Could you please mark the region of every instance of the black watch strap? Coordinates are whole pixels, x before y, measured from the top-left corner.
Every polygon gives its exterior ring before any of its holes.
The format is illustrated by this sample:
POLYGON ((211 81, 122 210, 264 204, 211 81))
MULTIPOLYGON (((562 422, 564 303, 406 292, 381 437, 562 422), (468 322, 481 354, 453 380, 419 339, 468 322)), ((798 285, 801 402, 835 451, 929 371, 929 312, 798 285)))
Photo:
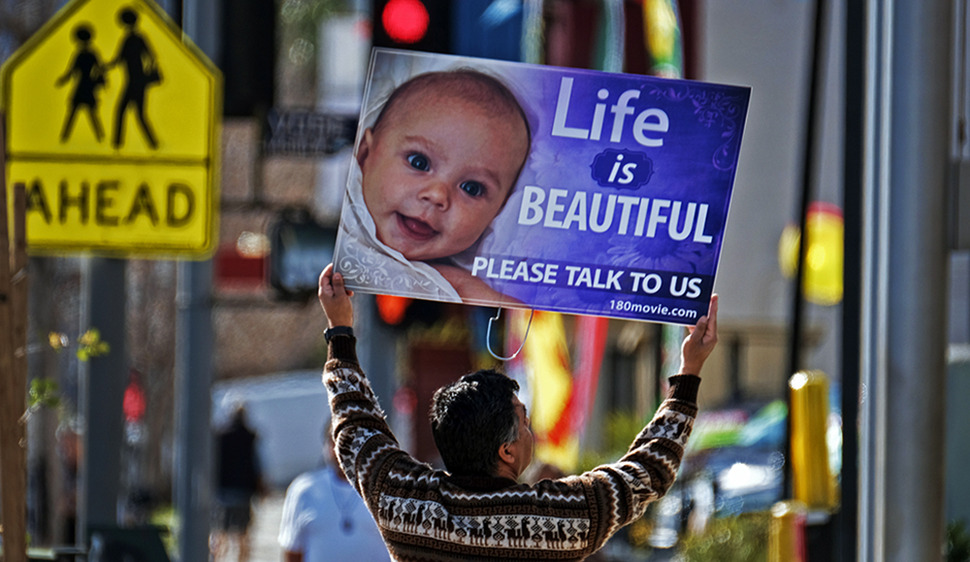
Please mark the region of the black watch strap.
POLYGON ((328 345, 333 337, 338 335, 342 335, 355 336, 352 327, 348 326, 334 326, 336 327, 327 328, 324 332, 324 336, 328 345))

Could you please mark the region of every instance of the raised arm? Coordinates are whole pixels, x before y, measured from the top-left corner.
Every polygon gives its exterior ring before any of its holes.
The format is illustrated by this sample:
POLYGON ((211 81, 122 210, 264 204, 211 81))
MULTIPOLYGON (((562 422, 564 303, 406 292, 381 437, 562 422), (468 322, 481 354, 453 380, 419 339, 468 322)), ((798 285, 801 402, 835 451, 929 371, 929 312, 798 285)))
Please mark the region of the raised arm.
POLYGON ((323 380, 328 392, 331 414, 331 421, 337 461, 348 480, 365 499, 373 513, 377 496, 369 493, 383 464, 383 455, 392 455, 398 447, 376 397, 359 364, 356 354, 356 339, 347 328, 353 325, 354 315, 351 297, 353 293, 345 287, 343 277, 329 264, 319 277, 318 298, 327 317, 328 331, 332 334, 328 338, 328 358, 324 367, 323 380), (366 465, 359 462, 362 449, 375 446, 382 448, 382 455, 368 457, 366 465))
MULTIPOLYGON (((602 496, 614 508, 602 510, 604 528, 615 530, 634 521, 644 513, 648 505, 665 494, 674 483, 697 413, 697 395, 700 383, 699 375, 705 361, 713 350, 717 341, 717 296, 712 296, 708 314, 701 317, 684 340, 681 349, 681 369, 679 374, 669 378, 670 385, 667 396, 652 419, 639 434, 619 462, 595 469, 584 475, 592 485, 600 488, 602 496), (625 473, 623 479, 616 476, 625 473)), ((605 542, 609 533, 598 533, 597 540, 605 542)))

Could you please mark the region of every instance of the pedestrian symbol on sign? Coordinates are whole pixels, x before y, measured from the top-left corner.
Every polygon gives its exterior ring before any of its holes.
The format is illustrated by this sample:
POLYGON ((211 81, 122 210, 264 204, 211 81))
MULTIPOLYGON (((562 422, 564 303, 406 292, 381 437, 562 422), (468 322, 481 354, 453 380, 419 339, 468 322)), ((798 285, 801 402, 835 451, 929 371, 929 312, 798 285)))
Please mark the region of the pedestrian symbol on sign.
POLYGON ((118 150, 124 142, 127 113, 133 112, 145 140, 151 149, 157 149, 158 143, 154 130, 146 112, 146 95, 149 87, 161 83, 162 79, 156 58, 147 40, 137 29, 138 14, 133 8, 124 8, 118 11, 118 19, 125 32, 115 57, 104 65, 92 44, 94 32, 90 23, 84 22, 77 25, 73 36, 78 45, 72 63, 64 74, 58 78, 56 84, 62 86, 69 81, 74 80, 74 87, 60 137, 61 143, 66 143, 70 138, 75 118, 79 110, 84 110, 88 115, 96 140, 100 143, 104 136, 98 111, 100 92, 107 83, 106 75, 113 67, 120 66, 124 71, 124 84, 116 106, 111 146, 118 150))
POLYGON ((124 63, 127 80, 117 107, 113 141, 114 148, 119 148, 124 139, 124 121, 127 110, 133 106, 144 136, 152 149, 156 149, 158 144, 150 123, 145 114, 145 99, 147 87, 161 82, 161 76, 153 53, 144 37, 136 30, 137 14, 132 8, 125 8, 119 11, 119 19, 127 31, 117 55, 109 65, 124 63))
POLYGON ((66 142, 70 136, 74 120, 78 109, 85 109, 91 122, 96 138, 100 142, 103 136, 100 119, 97 112, 98 104, 98 90, 105 85, 104 68, 97 53, 90 44, 93 34, 90 24, 82 23, 75 28, 74 35, 75 39, 78 43, 78 48, 71 65, 65 73, 55 83, 60 87, 73 78, 76 82, 70 102, 69 112, 65 119, 60 139, 62 143, 66 142))

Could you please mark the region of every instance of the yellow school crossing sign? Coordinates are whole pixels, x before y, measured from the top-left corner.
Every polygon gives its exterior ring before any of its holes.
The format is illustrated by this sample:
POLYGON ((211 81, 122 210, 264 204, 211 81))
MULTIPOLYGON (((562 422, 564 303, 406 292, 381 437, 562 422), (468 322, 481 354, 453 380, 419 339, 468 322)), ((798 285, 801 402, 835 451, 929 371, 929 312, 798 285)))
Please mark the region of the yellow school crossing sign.
POLYGON ((0 72, 5 129, 7 186, 24 183, 27 195, 27 240, 31 252, 58 253, 77 251, 126 256, 169 256, 204 257, 214 248, 218 205, 217 183, 221 78, 217 68, 186 39, 162 10, 149 0, 72 0, 9 59, 0 72))

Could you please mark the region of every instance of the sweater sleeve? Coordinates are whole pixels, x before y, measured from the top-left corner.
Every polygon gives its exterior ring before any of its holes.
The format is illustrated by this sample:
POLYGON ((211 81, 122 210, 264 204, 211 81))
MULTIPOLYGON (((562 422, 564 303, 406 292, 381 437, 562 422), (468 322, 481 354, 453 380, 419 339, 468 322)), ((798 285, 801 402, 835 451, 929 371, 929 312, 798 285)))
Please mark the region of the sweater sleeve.
POLYGON ((701 378, 694 375, 676 375, 669 378, 670 386, 667 396, 652 419, 639 433, 624 456, 615 463, 601 466, 585 474, 587 493, 599 507, 598 528, 590 530, 598 549, 620 528, 636 520, 644 514, 649 504, 663 496, 675 481, 697 413, 696 398, 701 378))
POLYGON ((400 451, 376 397, 358 362, 355 349, 356 339, 353 335, 335 335, 330 342, 323 378, 330 401, 332 433, 337 460, 348 479, 367 501, 365 492, 374 479, 383 456, 400 451))

